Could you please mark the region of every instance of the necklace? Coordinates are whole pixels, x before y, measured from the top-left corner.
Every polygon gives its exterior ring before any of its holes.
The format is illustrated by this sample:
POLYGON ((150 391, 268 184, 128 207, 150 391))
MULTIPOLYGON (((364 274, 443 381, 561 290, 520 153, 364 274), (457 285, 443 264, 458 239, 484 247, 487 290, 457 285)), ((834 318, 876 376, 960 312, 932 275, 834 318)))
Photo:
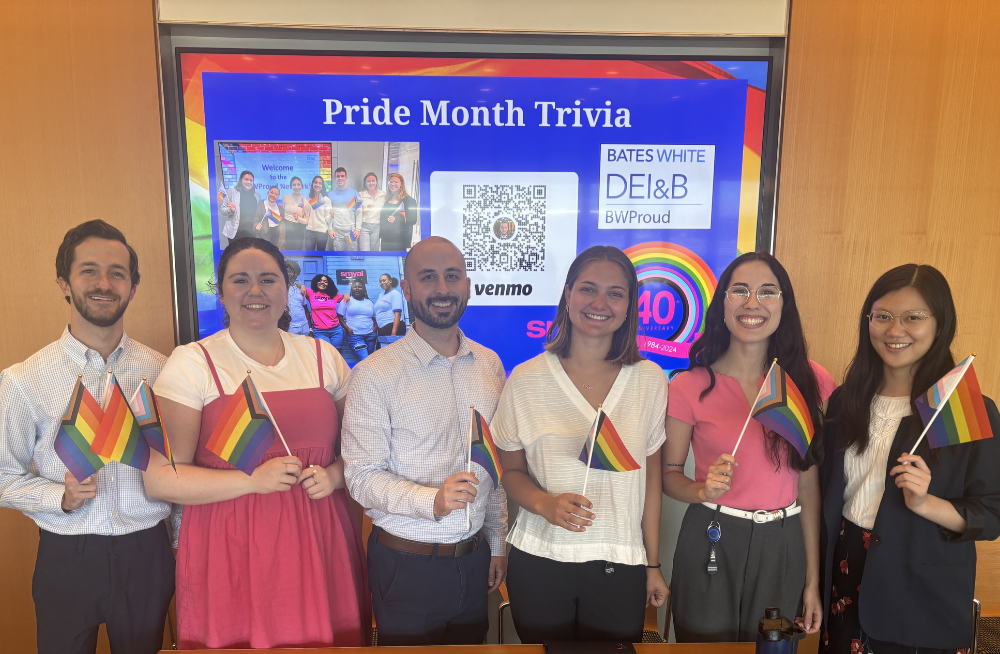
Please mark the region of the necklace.
POLYGON ((581 384, 584 388, 585 389, 589 391, 589 390, 593 390, 594 386, 595 385, 589 385, 585 383, 581 382, 581 384))

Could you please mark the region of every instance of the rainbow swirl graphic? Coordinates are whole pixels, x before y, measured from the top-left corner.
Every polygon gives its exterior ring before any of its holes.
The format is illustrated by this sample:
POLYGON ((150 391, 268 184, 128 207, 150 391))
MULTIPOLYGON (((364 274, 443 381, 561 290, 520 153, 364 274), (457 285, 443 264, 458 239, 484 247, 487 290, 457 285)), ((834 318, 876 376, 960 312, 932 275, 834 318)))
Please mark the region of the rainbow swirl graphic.
POLYGON ((635 267, 640 285, 655 281, 669 284, 677 290, 685 307, 685 319, 670 340, 677 343, 692 343, 701 331, 705 312, 717 285, 717 278, 704 261, 692 251, 682 246, 666 242, 645 242, 623 250, 635 267))

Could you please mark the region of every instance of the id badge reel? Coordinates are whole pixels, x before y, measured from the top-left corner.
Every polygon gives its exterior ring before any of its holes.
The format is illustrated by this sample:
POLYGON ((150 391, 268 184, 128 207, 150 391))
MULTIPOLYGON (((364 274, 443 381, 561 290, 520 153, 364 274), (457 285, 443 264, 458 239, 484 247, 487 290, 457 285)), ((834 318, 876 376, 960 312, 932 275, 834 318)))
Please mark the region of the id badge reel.
POLYGON ((721 539, 721 526, 717 521, 713 520, 709 525, 707 529, 707 536, 710 543, 710 547, 709 562, 707 568, 708 574, 713 575, 717 574, 719 569, 716 550, 716 546, 721 539))

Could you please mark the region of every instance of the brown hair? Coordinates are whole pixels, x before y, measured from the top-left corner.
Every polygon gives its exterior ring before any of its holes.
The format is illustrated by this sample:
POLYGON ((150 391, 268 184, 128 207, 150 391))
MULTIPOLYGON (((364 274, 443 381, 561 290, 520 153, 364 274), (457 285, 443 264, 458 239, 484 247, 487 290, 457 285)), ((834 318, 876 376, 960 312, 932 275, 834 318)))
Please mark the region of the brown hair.
POLYGON ((618 265, 628 281, 629 303, 628 313, 624 322, 613 335, 611 347, 605 359, 626 365, 634 364, 644 359, 639 350, 637 342, 638 326, 637 277, 635 269, 628 257, 617 247, 599 245, 587 249, 574 260, 569 269, 564 289, 560 299, 556 317, 549 329, 545 349, 562 357, 568 356, 572 334, 572 324, 569 317, 565 290, 572 289, 584 267, 595 261, 609 261, 618 265))
MULTIPOLYGON (((68 283, 71 269, 75 258, 75 248, 85 240, 92 237, 101 239, 118 241, 125 246, 129 254, 129 264, 131 283, 133 287, 137 286, 140 280, 137 255, 135 251, 128 243, 124 235, 120 230, 104 221, 99 219, 85 222, 72 228, 66 233, 62 242, 58 249, 56 259, 56 268, 57 278, 61 278, 68 283)), ((68 296, 65 301, 70 302, 68 296)))
MULTIPOLYGON (((290 274, 284 256, 277 247, 268 240, 252 237, 244 237, 230 241, 222 253, 218 265, 218 270, 215 283, 209 281, 209 287, 211 291, 222 298, 222 285, 229 262, 237 253, 250 249, 257 249, 267 254, 274 260, 282 274, 282 278, 285 283, 287 297, 287 288, 290 283, 290 274)), ((288 332, 291 318, 287 305, 277 324, 278 328, 288 332)), ((229 327, 229 315, 225 309, 224 326, 229 327)))

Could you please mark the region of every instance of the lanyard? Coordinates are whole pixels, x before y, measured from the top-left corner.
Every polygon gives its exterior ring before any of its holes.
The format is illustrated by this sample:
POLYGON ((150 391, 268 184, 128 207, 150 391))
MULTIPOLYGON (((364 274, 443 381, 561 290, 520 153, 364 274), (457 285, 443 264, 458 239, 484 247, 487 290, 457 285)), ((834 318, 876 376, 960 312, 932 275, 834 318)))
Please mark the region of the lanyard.
POLYGON ((709 560, 707 571, 709 575, 713 575, 717 574, 719 569, 716 551, 716 547, 721 538, 722 533, 721 526, 717 520, 719 513, 720 507, 718 504, 713 517, 707 528, 706 534, 710 544, 709 560))

